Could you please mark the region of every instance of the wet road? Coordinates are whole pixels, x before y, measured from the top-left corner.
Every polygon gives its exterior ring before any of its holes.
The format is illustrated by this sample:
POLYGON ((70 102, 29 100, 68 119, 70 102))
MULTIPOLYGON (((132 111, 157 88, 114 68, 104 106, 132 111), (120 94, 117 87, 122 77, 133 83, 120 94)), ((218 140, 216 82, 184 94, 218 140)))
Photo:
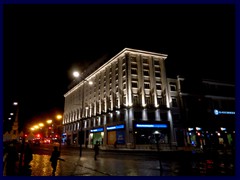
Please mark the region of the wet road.
MULTIPOLYGON (((163 152, 161 154, 161 160, 159 162, 159 157, 156 152, 112 152, 102 151, 101 150, 96 162, 94 159, 94 152, 90 149, 87 150, 83 149, 82 156, 83 157, 79 158, 79 149, 76 147, 71 147, 61 146, 61 157, 66 161, 59 161, 55 175, 58 176, 186 176, 195 175, 200 176, 213 175, 234 175, 234 162, 231 155, 227 156, 219 156, 213 160, 212 156, 205 156, 197 154, 177 154, 175 153, 170 155, 163 152), (160 171, 160 162, 162 165, 162 171, 160 171)), ((34 153, 32 162, 30 163, 31 169, 30 176, 52 176, 51 172, 50 155, 53 148, 51 145, 40 146, 42 147, 34 147, 33 150, 34 153)))
MULTIPOLYGON (((55 175, 58 176, 159 176, 160 174, 159 166, 159 162, 158 158, 154 155, 146 155, 145 153, 141 153, 113 152, 109 152, 101 151, 96 161, 94 159, 94 154, 93 150, 83 150, 81 159, 79 157, 79 153, 78 148, 73 148, 62 148, 61 153, 61 157, 66 161, 59 161, 55 175)), ((34 154, 32 163, 30 163, 32 172, 31 171, 31 176, 51 176, 51 165, 49 161, 50 157, 50 152, 47 147, 43 148, 38 150, 39 154, 34 154)), ((177 170, 179 167, 179 163, 173 162, 167 162, 163 162, 163 166, 166 170, 160 175, 169 176, 176 176, 178 172, 177 170)), ((37 150, 35 149, 35 153, 37 150)))

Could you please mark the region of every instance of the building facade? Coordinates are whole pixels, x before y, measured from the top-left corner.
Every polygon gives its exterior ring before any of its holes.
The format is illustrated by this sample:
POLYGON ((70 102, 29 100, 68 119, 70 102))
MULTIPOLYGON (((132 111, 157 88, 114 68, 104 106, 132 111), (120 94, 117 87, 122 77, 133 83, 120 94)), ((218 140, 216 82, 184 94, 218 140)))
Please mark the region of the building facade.
POLYGON ((185 145, 195 145, 199 147, 209 146, 216 145, 220 146, 224 144, 228 146, 233 146, 235 143, 235 85, 231 83, 221 82, 210 80, 198 80, 194 79, 188 80, 179 77, 177 78, 178 84, 178 93, 179 91, 178 100, 181 114, 181 118, 184 129, 184 131, 178 132, 180 137, 184 137, 187 138, 183 141, 179 139, 177 140, 178 144, 185 145))
MULTIPOLYGON (((81 81, 64 95, 65 99, 63 123, 63 135, 69 143, 74 144, 83 143, 90 147, 98 141, 100 141, 102 148, 108 148, 116 144, 120 147, 133 148, 153 148, 157 138, 159 138, 162 148, 170 149, 174 146, 187 146, 188 133, 187 129, 190 125, 186 119, 186 112, 183 110, 186 103, 184 93, 182 92, 181 85, 184 79, 179 77, 175 79, 167 78, 166 74, 165 63, 167 55, 139 50, 126 48, 120 52, 81 81), (92 82, 91 86, 88 82, 92 82)), ((190 94, 185 95, 190 97, 190 94)))

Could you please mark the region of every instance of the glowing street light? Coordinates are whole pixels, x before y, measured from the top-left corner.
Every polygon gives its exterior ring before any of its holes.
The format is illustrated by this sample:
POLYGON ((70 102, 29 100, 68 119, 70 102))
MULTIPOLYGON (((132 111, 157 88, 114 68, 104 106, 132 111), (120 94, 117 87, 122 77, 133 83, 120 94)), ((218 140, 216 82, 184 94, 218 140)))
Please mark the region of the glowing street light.
POLYGON ((39 129, 39 126, 38 125, 34 125, 35 130, 36 129, 39 129))
POLYGON ((58 115, 55 117, 59 120, 62 119, 62 115, 58 115))
POLYGON ((49 125, 50 124, 52 123, 52 120, 50 119, 46 121, 49 125))
POLYGON ((43 127, 45 125, 43 123, 39 123, 38 126, 43 127))
POLYGON ((78 73, 80 72, 74 71, 73 74, 74 77, 79 77, 80 74, 78 73))

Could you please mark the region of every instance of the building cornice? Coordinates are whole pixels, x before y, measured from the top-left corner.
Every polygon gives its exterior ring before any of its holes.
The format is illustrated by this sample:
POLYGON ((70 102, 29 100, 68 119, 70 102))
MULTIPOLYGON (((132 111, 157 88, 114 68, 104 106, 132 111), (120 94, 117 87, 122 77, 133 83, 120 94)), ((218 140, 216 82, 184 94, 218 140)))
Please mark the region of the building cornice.
POLYGON ((81 86, 82 86, 85 80, 87 80, 87 81, 94 77, 98 72, 106 67, 115 60, 117 60, 117 58, 125 54, 126 53, 135 53, 149 56, 149 55, 151 56, 160 57, 164 60, 166 59, 168 55, 159 53, 152 52, 140 50, 128 48, 125 48, 117 54, 105 63, 92 73, 83 80, 81 81, 75 86, 66 93, 65 92, 64 97, 67 97, 69 95, 81 86))

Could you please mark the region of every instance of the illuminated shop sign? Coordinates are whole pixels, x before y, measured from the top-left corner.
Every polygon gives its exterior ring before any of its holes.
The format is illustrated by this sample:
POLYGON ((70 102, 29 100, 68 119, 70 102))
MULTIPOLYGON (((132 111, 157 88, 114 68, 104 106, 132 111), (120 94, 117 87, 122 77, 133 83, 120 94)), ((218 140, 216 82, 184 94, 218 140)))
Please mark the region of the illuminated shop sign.
POLYGON ((215 115, 226 114, 231 114, 231 115, 236 113, 232 111, 220 111, 216 109, 215 108, 214 113, 215 115))
POLYGON ((122 125, 111 126, 107 127, 107 130, 112 130, 119 129, 123 129, 124 127, 123 123, 122 125))
POLYGON ((96 128, 98 129, 93 129, 89 131, 91 132, 102 132, 103 130, 103 128, 96 128))
POLYGON ((136 128, 167 128, 167 124, 136 124, 136 128))

